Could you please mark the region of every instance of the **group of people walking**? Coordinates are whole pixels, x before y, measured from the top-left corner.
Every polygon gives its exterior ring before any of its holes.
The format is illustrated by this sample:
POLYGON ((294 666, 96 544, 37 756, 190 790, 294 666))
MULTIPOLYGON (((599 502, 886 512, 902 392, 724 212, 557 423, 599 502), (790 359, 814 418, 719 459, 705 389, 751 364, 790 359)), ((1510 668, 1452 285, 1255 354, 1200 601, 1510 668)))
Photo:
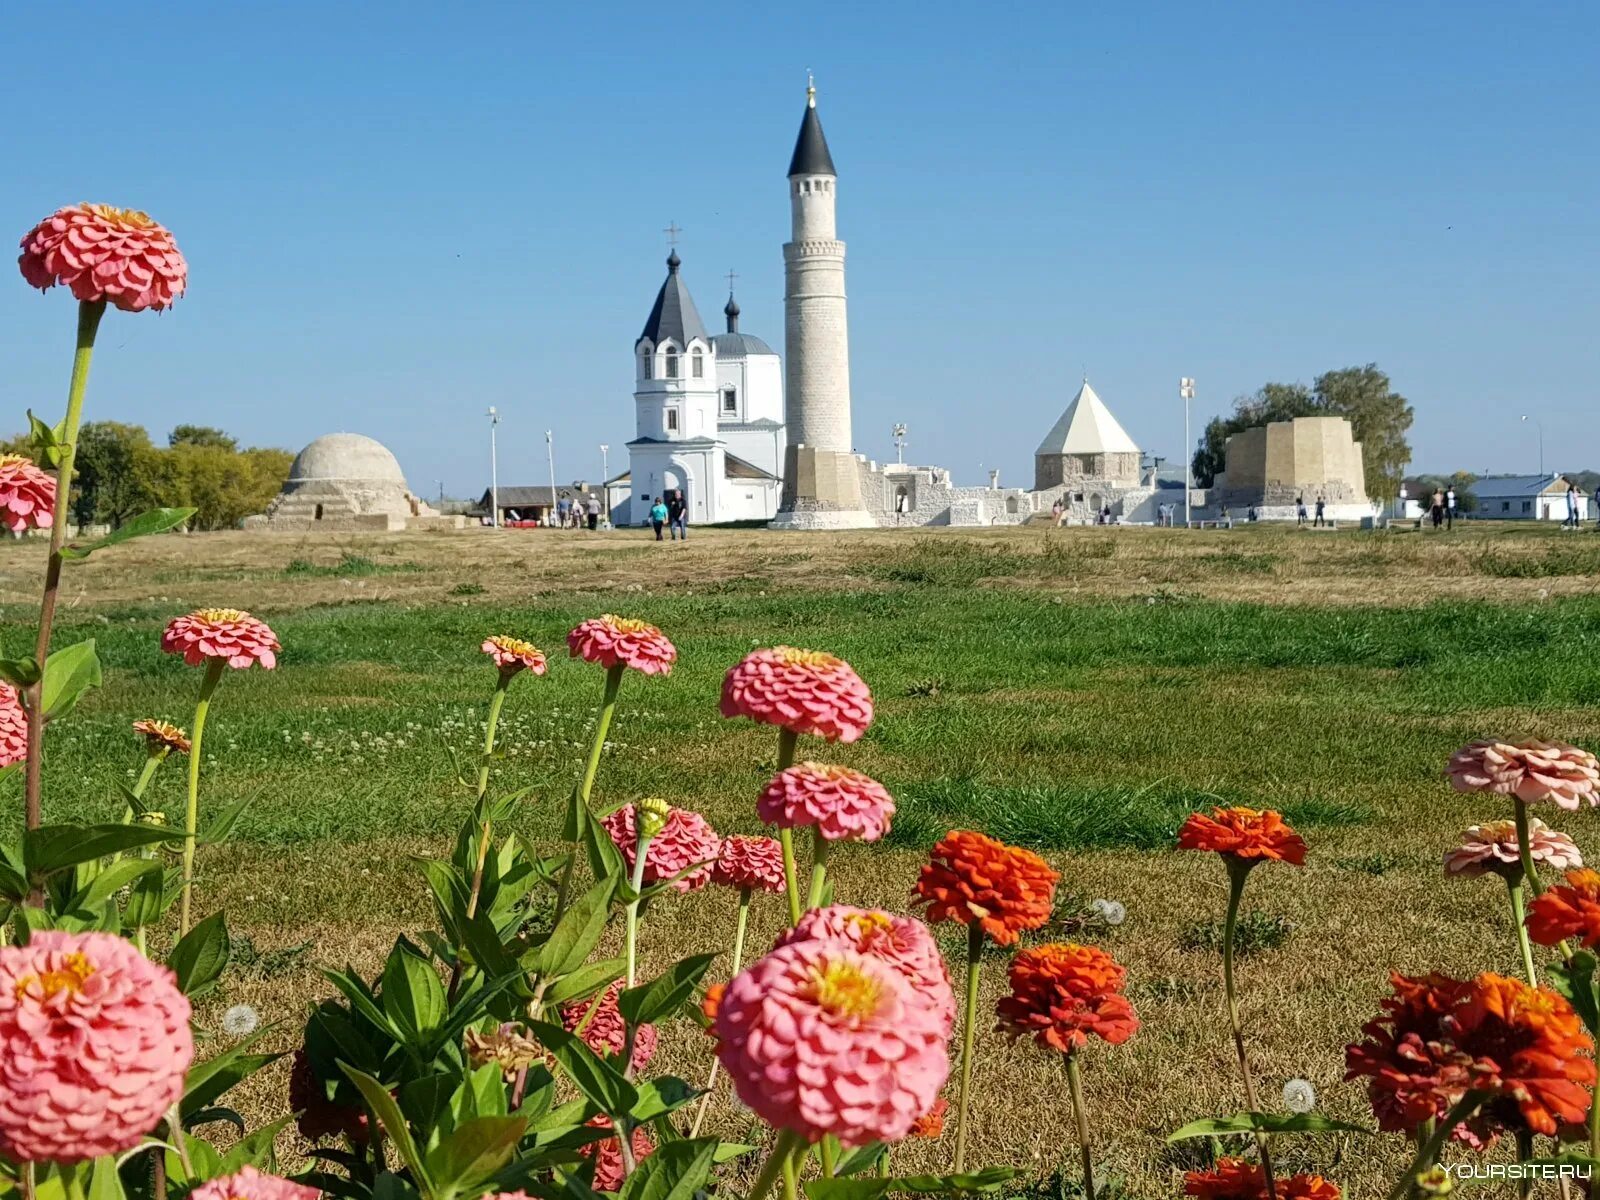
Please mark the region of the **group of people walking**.
POLYGON ((597 495, 591 494, 585 498, 560 497, 557 502, 555 518, 551 527, 560 528, 580 529, 586 527, 592 531, 598 529, 602 508, 601 501, 597 495))
MULTIPOLYGON (((1315 516, 1312 522, 1313 527, 1326 527, 1329 523, 1326 518, 1326 507, 1324 497, 1318 495, 1315 500, 1315 516)), ((1296 502, 1297 525, 1306 525, 1308 517, 1308 511, 1304 496, 1299 495, 1296 502)))
POLYGON ((687 540, 687 503, 682 489, 670 489, 664 495, 656 497, 649 514, 656 541, 662 541, 664 528, 670 528, 671 540, 687 540))

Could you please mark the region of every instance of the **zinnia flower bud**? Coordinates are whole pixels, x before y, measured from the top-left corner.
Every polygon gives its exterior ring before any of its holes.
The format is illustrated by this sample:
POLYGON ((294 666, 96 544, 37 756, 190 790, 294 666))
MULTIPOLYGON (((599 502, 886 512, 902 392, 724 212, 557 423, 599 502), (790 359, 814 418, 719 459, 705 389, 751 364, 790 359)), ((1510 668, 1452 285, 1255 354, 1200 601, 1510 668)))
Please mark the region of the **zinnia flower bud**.
POLYGON ((725 717, 746 717, 799 734, 810 734, 832 741, 852 742, 860 738, 874 719, 871 692, 849 664, 829 654, 783 646, 753 651, 725 674, 720 710, 725 717))
POLYGON ((665 800, 651 797, 641 800, 637 807, 640 837, 653 839, 664 827, 672 811, 671 807, 665 800))
POLYGON ((25 760, 27 751, 27 717, 16 688, 6 683, 0 683, 0 769, 25 760))
POLYGON ((1564 743, 1531 739, 1516 743, 1477 740, 1452 754, 1445 772, 1454 790, 1513 796, 1526 803, 1550 800, 1563 809, 1574 810, 1586 804, 1592 807, 1600 803, 1600 765, 1592 753, 1564 743))
POLYGON ((508 636, 496 635, 485 639, 481 646, 482 651, 491 658, 503 676, 511 676, 525 669, 536 675, 543 675, 546 671, 546 658, 542 651, 527 641, 508 636))
POLYGON ((622 665, 648 675, 669 674, 677 656, 676 648, 658 628, 642 621, 607 614, 583 622, 568 634, 569 654, 610 669, 622 665))
POLYGON ((59 283, 68 287, 76 299, 86 302, 105 300, 125 312, 168 308, 186 289, 187 265, 169 232, 141 211, 85 203, 60 209, 23 236, 19 264, 24 279, 43 291, 59 283))
MULTIPOLYGON (((662 826, 649 842, 642 879, 646 886, 669 880, 673 889, 682 893, 697 890, 710 881, 713 866, 720 853, 720 838, 703 816, 690 810, 671 808, 662 826)), ((635 806, 630 804, 619 808, 602 819, 603 826, 631 870, 637 857, 638 845, 635 806)))
POLYGON ((27 945, 0 947, 0 1151, 14 1161, 71 1163, 129 1150, 138 1144, 183 1094, 185 1074, 193 1057, 189 1000, 179 991, 172 972, 147 960, 129 942, 109 934, 44 931, 33 934, 27 945))
POLYGON ((874 841, 887 832, 896 805, 885 787, 861 772, 837 765, 802 762, 779 773, 762 792, 757 803, 757 815, 764 823, 782 828, 813 826, 829 841, 851 839, 874 841))
POLYGON ((913 894, 913 904, 928 904, 928 922, 954 921, 970 926, 976 924, 999 945, 1015 945, 1022 931, 1041 927, 1050 919, 1055 886, 1060 877, 1041 857, 1026 849, 1008 846, 978 832, 954 830, 934 846, 930 864, 923 866, 913 894))
POLYGON ((276 666, 276 653, 281 647, 273 631, 262 621, 241 610, 216 608, 200 610, 174 619, 167 625, 161 640, 162 652, 182 655, 188 665, 199 666, 213 659, 222 659, 232 668, 243 669, 257 663, 267 670, 276 666))
POLYGON ((0 523, 15 534, 31 528, 47 529, 53 526, 53 510, 57 497, 57 484, 54 477, 41 470, 29 458, 18 455, 2 455, 0 459, 0 523))
POLYGON ((320 1194, 318 1189, 280 1177, 266 1174, 247 1164, 231 1175, 214 1179, 195 1188, 190 1194, 191 1200, 317 1200, 320 1194))

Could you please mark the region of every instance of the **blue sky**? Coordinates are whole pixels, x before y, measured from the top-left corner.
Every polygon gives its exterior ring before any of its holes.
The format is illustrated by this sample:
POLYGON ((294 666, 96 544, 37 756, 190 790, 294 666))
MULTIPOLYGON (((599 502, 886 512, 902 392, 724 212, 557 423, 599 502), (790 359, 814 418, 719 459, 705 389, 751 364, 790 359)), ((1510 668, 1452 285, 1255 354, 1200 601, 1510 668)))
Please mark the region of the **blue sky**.
MULTIPOLYGON (((888 458, 894 421, 911 425, 911 458, 948 465, 967 483, 996 466, 1009 484, 1030 480, 1032 451, 1085 372, 1141 446, 1175 458, 1183 452, 1178 376, 1199 379, 1194 425, 1267 379, 1308 380, 1324 369, 1376 360, 1416 405, 1415 467, 1533 471, 1538 453, 1523 411, 1540 417, 1551 470, 1600 465, 1600 225, 1597 221, 1600 8, 1588 3, 1277 3, 1252 4, 432 4, 89 5, 67 31, 55 6, 10 4, 0 102, 14 115, 0 191, 0 226, 17 236, 56 206, 84 199, 141 207, 174 230, 191 265, 191 291, 170 314, 107 317, 89 394, 89 416, 145 423, 158 437, 177 422, 217 423, 250 443, 295 447, 334 428, 372 434, 396 450, 416 492, 476 493, 487 483, 486 405, 500 407, 503 482, 545 481, 544 429, 554 429, 559 478, 596 477, 602 440, 617 470, 633 430, 631 349, 664 272, 664 225, 679 224, 685 275, 706 321, 719 324, 727 270, 737 270, 743 328, 780 345, 786 169, 810 66, 840 178, 840 234, 847 242, 856 448, 888 458)), ((25 407, 57 411, 66 389, 73 318, 69 296, 31 292, 16 275, 0 292, 1 405, 19 427, 25 407)))

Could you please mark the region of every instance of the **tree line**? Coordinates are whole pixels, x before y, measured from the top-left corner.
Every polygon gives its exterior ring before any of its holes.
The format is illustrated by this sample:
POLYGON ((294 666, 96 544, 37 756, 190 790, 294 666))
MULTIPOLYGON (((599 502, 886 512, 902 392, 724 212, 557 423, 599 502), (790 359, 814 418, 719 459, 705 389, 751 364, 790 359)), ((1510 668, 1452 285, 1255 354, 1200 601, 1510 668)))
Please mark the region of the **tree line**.
MULTIPOLYGON (((236 439, 217 428, 181 423, 170 432, 165 445, 156 445, 144 427, 112 421, 86 422, 79 431, 75 476, 69 502, 73 522, 79 525, 104 524, 115 528, 141 513, 157 507, 195 507, 190 528, 208 530, 233 528, 246 516, 264 511, 287 477, 294 455, 276 448, 239 447, 236 439)), ((28 438, 20 434, 4 442, 5 453, 29 453, 28 438)))

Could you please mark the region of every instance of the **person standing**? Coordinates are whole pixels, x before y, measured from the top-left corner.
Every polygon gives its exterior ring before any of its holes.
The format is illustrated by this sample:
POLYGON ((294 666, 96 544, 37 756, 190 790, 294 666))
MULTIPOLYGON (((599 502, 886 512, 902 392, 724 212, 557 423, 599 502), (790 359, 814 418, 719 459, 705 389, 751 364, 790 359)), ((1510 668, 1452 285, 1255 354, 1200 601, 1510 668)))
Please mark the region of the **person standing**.
POLYGON ((1315 502, 1315 514, 1314 527, 1325 527, 1327 523, 1325 519, 1325 501, 1322 495, 1318 495, 1315 502))
POLYGON ((601 505, 598 497, 591 494, 587 499, 585 504, 587 520, 587 526, 590 531, 597 531, 601 509, 601 505))
POLYGON ((1307 509, 1303 495, 1299 495, 1296 500, 1297 518, 1297 526, 1303 526, 1307 520, 1307 509))
POLYGON ((1443 524, 1445 507, 1445 497, 1443 492, 1436 488, 1431 497, 1430 512, 1433 527, 1437 529, 1443 524))
POLYGON ((687 504, 682 488, 670 491, 666 500, 672 540, 687 539, 687 504))
POLYGON ((656 542, 662 541, 664 528, 668 517, 668 510, 659 495, 649 511, 649 516, 654 529, 656 542))
POLYGON ((1445 497, 1445 513, 1447 530, 1453 530, 1453 522, 1457 507, 1457 493, 1452 484, 1447 490, 1445 497))
POLYGON ((1596 484, 1593 500, 1595 505, 1596 527, 1600 530, 1600 484, 1596 484))
POLYGON ((1566 524, 1575 529, 1579 528, 1578 507, 1578 494, 1575 485, 1569 481, 1566 495, 1567 511, 1568 515, 1566 524))

